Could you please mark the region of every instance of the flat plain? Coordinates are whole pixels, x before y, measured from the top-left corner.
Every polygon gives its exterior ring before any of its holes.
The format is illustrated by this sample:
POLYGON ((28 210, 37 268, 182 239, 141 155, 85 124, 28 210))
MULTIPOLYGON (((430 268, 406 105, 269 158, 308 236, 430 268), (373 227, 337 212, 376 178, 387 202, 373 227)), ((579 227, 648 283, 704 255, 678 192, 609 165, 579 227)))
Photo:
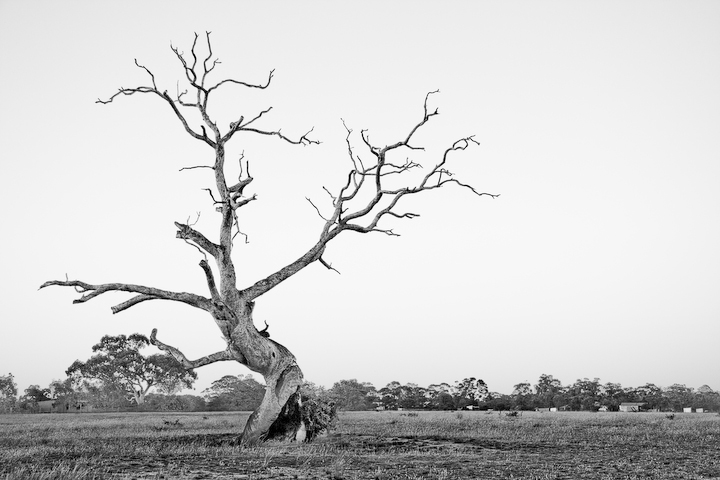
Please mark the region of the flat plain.
POLYGON ((720 416, 716 414, 675 414, 673 419, 661 413, 524 412, 517 417, 498 412, 342 412, 337 427, 311 444, 268 443, 246 449, 232 443, 247 418, 247 413, 191 413, 117 413, 0 415, 0 479, 258 479, 574 479, 720 479, 720 416))

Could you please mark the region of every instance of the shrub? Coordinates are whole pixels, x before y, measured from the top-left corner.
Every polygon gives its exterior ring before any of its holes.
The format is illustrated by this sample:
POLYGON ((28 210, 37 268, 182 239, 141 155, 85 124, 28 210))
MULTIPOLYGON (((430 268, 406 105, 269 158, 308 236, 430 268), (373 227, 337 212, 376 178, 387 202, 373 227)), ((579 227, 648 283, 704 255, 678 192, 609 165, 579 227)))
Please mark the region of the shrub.
POLYGON ((300 425, 300 419, 304 423, 306 431, 304 440, 309 442, 324 432, 334 427, 337 421, 337 408, 333 401, 326 396, 318 394, 303 386, 299 391, 292 395, 283 408, 278 418, 271 427, 268 433, 267 439, 295 439, 300 425))

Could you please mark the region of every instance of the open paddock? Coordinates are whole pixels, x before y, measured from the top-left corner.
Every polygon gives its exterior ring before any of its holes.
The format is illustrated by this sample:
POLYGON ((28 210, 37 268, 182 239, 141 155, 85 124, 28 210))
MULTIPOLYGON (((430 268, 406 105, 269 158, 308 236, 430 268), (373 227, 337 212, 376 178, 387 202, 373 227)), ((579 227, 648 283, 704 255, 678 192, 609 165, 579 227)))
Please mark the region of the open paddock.
POLYGON ((312 444, 267 443, 254 448, 241 448, 230 442, 245 422, 248 413, 127 413, 8 415, 0 416, 0 479, 232 479, 482 479, 505 478, 538 479, 720 479, 720 416, 716 414, 677 414, 672 419, 661 413, 548 413, 524 412, 517 418, 496 412, 385 412, 341 412, 338 427, 312 444))

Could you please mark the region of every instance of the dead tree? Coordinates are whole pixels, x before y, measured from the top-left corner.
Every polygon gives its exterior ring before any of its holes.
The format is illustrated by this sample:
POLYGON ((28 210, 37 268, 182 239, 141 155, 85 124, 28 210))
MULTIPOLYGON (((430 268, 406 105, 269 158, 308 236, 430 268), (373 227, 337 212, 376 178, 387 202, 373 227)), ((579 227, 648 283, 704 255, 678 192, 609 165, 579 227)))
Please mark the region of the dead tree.
POLYGON ((286 137, 280 130, 262 129, 258 122, 272 107, 262 111, 249 118, 241 115, 225 129, 212 120, 207 111, 210 98, 219 88, 267 89, 273 77, 273 70, 264 83, 254 84, 228 78, 211 84, 208 78, 220 62, 213 57, 209 31, 205 37, 208 54, 202 59, 197 54, 197 33, 189 56, 172 47, 190 87, 172 96, 165 90, 160 90, 151 71, 136 60, 135 64, 149 75, 150 85, 133 88, 121 88, 107 100, 97 100, 104 105, 121 96, 150 93, 165 102, 191 137, 207 145, 214 153, 214 190, 210 190, 220 220, 217 240, 213 241, 189 224, 176 222, 176 236, 200 250, 204 257, 199 264, 207 283, 208 295, 170 291, 141 285, 121 283, 93 284, 78 280, 53 280, 44 283, 40 288, 54 285, 72 287, 82 295, 72 303, 84 303, 107 292, 117 291, 131 293, 130 298, 111 308, 113 313, 118 313, 143 302, 154 300, 172 300, 203 310, 212 316, 227 343, 227 349, 192 361, 177 348, 161 342, 154 328, 150 337, 153 344, 172 355, 189 370, 220 361, 237 361, 265 378, 266 390, 262 403, 248 420, 240 439, 243 444, 252 444, 263 440, 285 404, 303 382, 303 376, 293 353, 253 325, 253 307, 258 298, 315 261, 332 270, 331 265, 322 258, 328 243, 345 231, 362 233, 379 232, 396 236, 393 230, 379 226, 386 217, 412 219, 418 214, 398 211, 398 202, 403 198, 452 184, 462 187, 479 196, 498 196, 480 192, 454 178, 446 165, 452 156, 478 143, 472 136, 460 138, 444 150, 436 162, 411 182, 397 184, 412 170, 421 168, 420 164, 408 159, 402 163, 393 161, 396 152, 412 152, 423 148, 412 143, 415 133, 439 113, 427 107, 432 91, 426 95, 421 119, 410 128, 406 137, 390 145, 378 146, 371 143, 365 130, 360 132, 361 146, 370 161, 366 163, 351 145, 351 130, 347 128, 347 152, 351 166, 342 186, 333 193, 325 188, 331 199, 331 207, 312 206, 325 222, 316 243, 295 261, 251 285, 239 289, 232 257, 234 237, 240 232, 237 210, 256 200, 257 196, 246 193, 253 180, 247 168, 242 168, 237 182, 226 179, 226 145, 241 132, 278 138, 291 144, 308 145, 320 143, 309 136, 313 129, 298 138, 286 137), (199 130, 191 127, 183 111, 198 111, 202 122, 199 130), (207 261, 210 256, 214 262, 215 268, 207 261), (322 209, 331 212, 323 216, 322 209))

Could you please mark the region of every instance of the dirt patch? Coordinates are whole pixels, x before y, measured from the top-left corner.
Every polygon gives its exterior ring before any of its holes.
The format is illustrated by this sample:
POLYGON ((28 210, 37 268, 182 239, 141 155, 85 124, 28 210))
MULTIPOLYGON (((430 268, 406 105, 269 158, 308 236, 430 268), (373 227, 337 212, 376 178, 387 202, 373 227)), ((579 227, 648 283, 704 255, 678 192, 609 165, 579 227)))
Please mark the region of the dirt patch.
POLYGON ((508 451, 522 451, 528 453, 546 453, 556 448, 551 445, 534 443, 502 441, 476 438, 455 438, 438 435, 418 436, 400 436, 388 437, 364 435, 333 435, 326 441, 338 449, 343 450, 359 451, 377 453, 420 452, 444 450, 449 450, 469 452, 475 452, 483 450, 508 451))

